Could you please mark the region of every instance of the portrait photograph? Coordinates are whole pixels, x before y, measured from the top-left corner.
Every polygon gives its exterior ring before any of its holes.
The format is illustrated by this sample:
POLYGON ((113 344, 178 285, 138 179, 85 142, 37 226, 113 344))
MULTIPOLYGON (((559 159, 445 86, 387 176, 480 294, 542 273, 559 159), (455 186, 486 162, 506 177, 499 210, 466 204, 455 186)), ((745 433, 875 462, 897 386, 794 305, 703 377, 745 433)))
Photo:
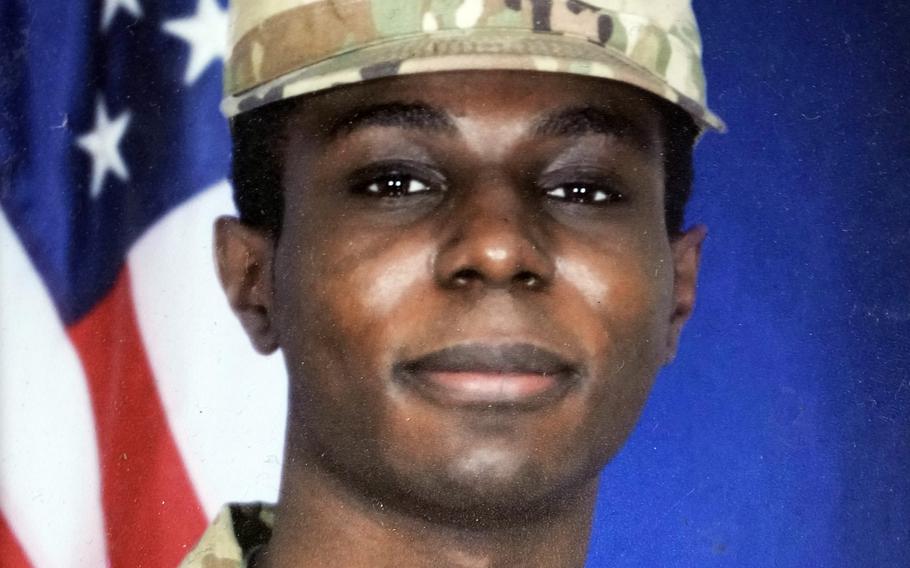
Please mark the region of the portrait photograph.
POLYGON ((5 568, 598 568, 612 567, 901 568, 910 564, 910 4, 902 0, 860 2, 708 0, 0 0, 0 564, 5 568))

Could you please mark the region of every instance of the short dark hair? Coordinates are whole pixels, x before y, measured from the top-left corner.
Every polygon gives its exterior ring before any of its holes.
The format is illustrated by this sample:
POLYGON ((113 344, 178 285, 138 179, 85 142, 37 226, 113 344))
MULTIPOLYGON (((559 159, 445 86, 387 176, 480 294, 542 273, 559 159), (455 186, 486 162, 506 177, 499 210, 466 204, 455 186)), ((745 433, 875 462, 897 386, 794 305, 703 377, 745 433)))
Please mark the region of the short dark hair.
MULTIPOLYGON (((232 172, 234 199, 241 221, 248 225, 267 232, 276 237, 280 236, 284 206, 284 194, 281 190, 283 166, 281 152, 286 136, 284 125, 293 108, 300 101, 292 99, 271 104, 237 116, 231 122, 232 149, 233 153, 232 172)), ((699 131, 692 117, 681 108, 662 99, 652 97, 661 115, 665 144, 664 153, 665 183, 665 221, 671 238, 681 233, 684 221, 685 208, 691 194, 694 176, 693 149, 699 131)))

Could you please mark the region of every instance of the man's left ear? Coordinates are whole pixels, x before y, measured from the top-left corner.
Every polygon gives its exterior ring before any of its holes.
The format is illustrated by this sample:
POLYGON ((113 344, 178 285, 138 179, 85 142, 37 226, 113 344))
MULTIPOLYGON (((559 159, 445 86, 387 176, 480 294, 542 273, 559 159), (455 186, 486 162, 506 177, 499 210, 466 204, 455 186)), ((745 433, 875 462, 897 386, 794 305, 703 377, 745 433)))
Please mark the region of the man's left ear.
POLYGON ((696 225, 671 240, 671 247, 674 269, 673 307, 670 319, 670 327, 667 339, 665 363, 669 363, 676 355, 681 330, 691 315, 695 305, 697 282, 702 244, 707 234, 707 227, 703 225, 696 225))

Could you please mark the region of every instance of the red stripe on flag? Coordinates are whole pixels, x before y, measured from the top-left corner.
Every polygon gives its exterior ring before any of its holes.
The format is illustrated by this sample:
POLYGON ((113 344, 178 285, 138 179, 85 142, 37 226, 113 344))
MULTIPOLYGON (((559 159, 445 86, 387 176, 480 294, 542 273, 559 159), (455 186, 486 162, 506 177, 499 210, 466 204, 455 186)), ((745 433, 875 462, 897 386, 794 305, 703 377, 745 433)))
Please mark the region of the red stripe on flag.
POLYGON ((205 527, 205 517, 171 433, 139 333, 130 287, 129 272, 125 267, 111 292, 94 310, 68 331, 82 361, 89 384, 98 441, 104 511, 109 559, 113 568, 166 568, 176 566, 200 536, 205 527))
POLYGON ((0 512, 0 558, 2 558, 2 566, 5 568, 31 568, 31 564, 28 559, 23 549, 13 533, 3 514, 0 512))

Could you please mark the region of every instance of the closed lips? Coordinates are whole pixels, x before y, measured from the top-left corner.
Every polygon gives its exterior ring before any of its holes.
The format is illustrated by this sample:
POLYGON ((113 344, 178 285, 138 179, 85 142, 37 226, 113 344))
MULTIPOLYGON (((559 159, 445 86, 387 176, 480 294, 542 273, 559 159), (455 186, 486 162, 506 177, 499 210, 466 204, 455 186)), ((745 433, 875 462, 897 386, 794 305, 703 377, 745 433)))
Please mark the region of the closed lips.
POLYGON ((501 407, 535 409, 558 400, 576 383, 580 374, 577 366, 556 354, 531 344, 490 345, 486 344, 466 344, 449 347, 412 360, 396 364, 394 370, 395 379, 412 388, 431 402, 445 406, 492 408, 501 407))

